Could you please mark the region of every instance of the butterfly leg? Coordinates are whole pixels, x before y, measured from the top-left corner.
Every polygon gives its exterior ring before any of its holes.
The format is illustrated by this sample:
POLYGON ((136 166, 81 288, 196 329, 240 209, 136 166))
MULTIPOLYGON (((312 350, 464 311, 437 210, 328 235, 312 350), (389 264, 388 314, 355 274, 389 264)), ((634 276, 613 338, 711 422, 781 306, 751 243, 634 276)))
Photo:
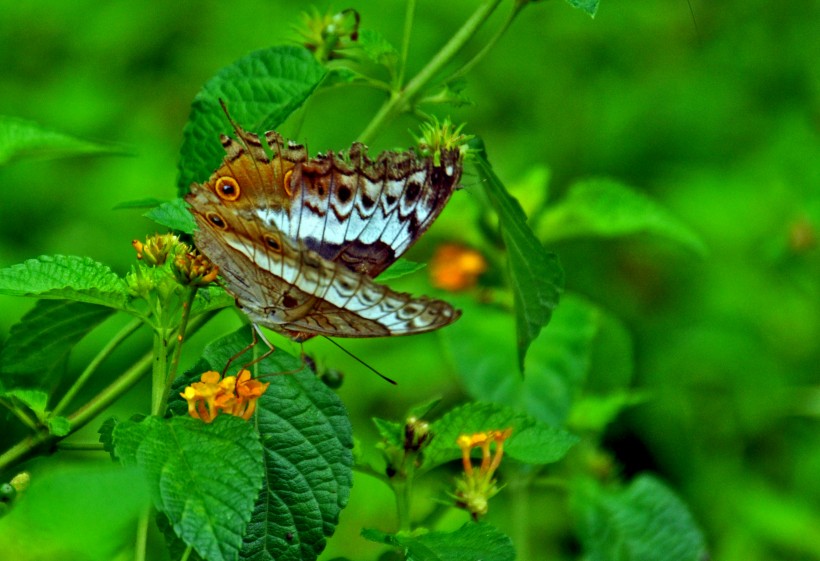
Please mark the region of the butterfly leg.
POLYGON ((252 342, 237 353, 232 356, 227 362, 222 372, 222 376, 224 377, 233 362, 238 358, 256 346, 260 340, 268 347, 268 350, 260 356, 243 365, 240 370, 246 369, 251 366, 263 360, 272 354, 275 349, 272 343, 271 344, 261 331, 257 324, 253 323, 251 325, 252 342))

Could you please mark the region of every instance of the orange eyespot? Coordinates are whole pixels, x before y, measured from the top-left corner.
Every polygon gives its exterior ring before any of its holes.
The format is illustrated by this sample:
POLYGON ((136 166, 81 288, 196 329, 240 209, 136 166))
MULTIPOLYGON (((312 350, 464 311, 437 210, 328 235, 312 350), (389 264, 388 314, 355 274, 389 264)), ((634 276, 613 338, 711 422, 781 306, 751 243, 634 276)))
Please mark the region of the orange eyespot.
POLYGON ((214 189, 218 197, 223 200, 230 201, 236 201, 240 196, 240 188, 237 182, 234 178, 228 176, 224 176, 217 179, 214 189))
POLYGON ((215 213, 208 213, 207 218, 209 222, 218 228, 222 230, 228 230, 228 225, 221 216, 215 213))
POLYGON ((292 168, 286 172, 284 176, 283 185, 286 192, 288 196, 292 196, 293 193, 290 184, 293 172, 292 168))

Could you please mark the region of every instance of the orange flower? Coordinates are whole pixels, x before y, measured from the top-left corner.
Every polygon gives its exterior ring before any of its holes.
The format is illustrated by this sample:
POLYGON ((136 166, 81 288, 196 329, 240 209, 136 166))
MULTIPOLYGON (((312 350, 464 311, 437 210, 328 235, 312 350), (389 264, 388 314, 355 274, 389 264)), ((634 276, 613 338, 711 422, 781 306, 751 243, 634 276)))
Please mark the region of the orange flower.
POLYGON ((213 371, 208 371, 201 376, 201 381, 192 383, 180 394, 188 403, 188 410, 190 415, 207 423, 212 422, 220 413, 224 413, 241 417, 248 421, 255 411, 257 399, 268 389, 269 383, 262 383, 257 380, 251 379, 250 371, 242 370, 238 377, 228 376, 222 379, 220 373, 213 371))
POLYGON ((475 250, 458 244, 443 244, 437 250, 430 264, 431 277, 433 285, 444 290, 457 291, 468 289, 475 286, 478 278, 487 268, 487 264, 482 254, 475 250))
POLYGON ((462 452, 462 460, 464 468, 464 474, 456 483, 456 491, 454 496, 457 500, 457 506, 469 511, 475 520, 488 513, 488 500, 499 492, 494 476, 503 456, 503 443, 512 433, 512 427, 501 430, 493 430, 466 435, 460 435, 456 441, 462 452), (472 448, 480 447, 482 451, 482 460, 478 470, 474 469, 470 455, 472 448), (491 454, 490 446, 495 443, 495 453, 491 454))

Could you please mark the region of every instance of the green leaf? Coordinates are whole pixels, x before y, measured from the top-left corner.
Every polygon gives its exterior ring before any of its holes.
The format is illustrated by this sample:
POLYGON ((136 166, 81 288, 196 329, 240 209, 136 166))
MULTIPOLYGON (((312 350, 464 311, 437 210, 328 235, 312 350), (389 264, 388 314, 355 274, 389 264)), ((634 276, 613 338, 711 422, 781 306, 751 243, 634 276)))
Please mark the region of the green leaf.
POLYGON ((141 199, 125 201, 118 203, 112 207, 112 210, 144 209, 150 209, 166 202, 162 199, 151 197, 141 199))
MULTIPOLYGON (((346 506, 352 484, 352 430, 345 408, 336 394, 325 386, 300 360, 277 348, 270 356, 253 367, 257 375, 288 373, 264 378, 271 385, 258 402, 256 419, 264 450, 265 484, 257 501, 241 555, 243 559, 315 559, 326 545, 326 538, 334 533, 342 509, 346 506)), ((248 327, 243 328, 209 345, 203 353, 203 360, 193 371, 200 373, 208 369, 221 370, 227 362, 251 341, 248 327)), ((254 348, 253 352, 234 361, 235 368, 267 349, 254 348)))
POLYGON ((474 161, 485 186, 488 197, 499 217, 503 240, 508 252, 509 273, 515 301, 518 366, 523 373, 527 351, 542 329, 550 321, 553 311, 557 306, 564 282, 564 275, 556 255, 545 250, 528 226, 526 217, 517 200, 508 193, 484 156, 476 155, 474 161))
POLYGON ((3 560, 28 561, 56 560, 109 561, 122 558, 124 536, 133 536, 139 515, 150 503, 149 492, 136 473, 111 464, 79 467, 63 464, 58 471, 44 465, 35 472, 22 500, 18 500, 8 514, 0 519, 0 548, 3 560))
POLYGON ((404 427, 401 423, 377 418, 371 418, 376 427, 382 439, 389 445, 397 447, 402 447, 404 444, 404 427))
POLYGON ((211 311, 233 306, 236 304, 236 299, 219 286, 212 284, 198 290, 191 311, 192 317, 211 311))
POLYGON ((566 0, 568 4, 575 8, 579 9, 585 12, 593 19, 596 15, 599 4, 599 0, 566 0))
POLYGON ((626 408, 645 402, 646 398, 642 395, 627 391, 617 391, 607 395, 589 395, 577 400, 573 407, 568 424, 575 430, 583 432, 601 432, 626 408))
POLYGON ((503 405, 487 403, 470 403, 452 410, 430 425, 430 431, 433 437, 424 453, 424 462, 422 467, 426 470, 441 464, 461 457, 461 450, 456 443, 458 435, 512 428, 512 434, 504 445, 505 454, 521 462, 532 464, 545 464, 559 461, 578 440, 574 435, 548 425, 524 413, 503 405))
POLYGON ((0 352, 0 371, 9 374, 37 374, 49 369, 62 362, 70 351, 84 336, 112 314, 112 309, 92 304, 66 300, 41 300, 16 324, 11 329, 5 346, 0 352))
POLYGON ((441 332, 441 336, 448 344, 451 355, 457 357, 456 366, 467 391, 474 399, 504 404, 521 410, 553 426, 562 426, 566 421, 575 399, 580 395, 590 363, 593 345, 599 329, 600 311, 577 295, 566 294, 550 325, 533 344, 527 359, 527 377, 516 376, 516 358, 513 349, 514 318, 508 313, 495 307, 459 304, 465 312, 459 321, 441 332))
POLYGON ((582 181, 572 186, 563 200, 545 212, 538 229, 541 239, 548 243, 564 239, 582 237, 614 237, 645 233, 661 236, 678 243, 700 255, 706 254, 707 249, 703 241, 690 229, 649 197, 613 180, 601 178, 582 181))
POLYGON ((515 552, 511 539, 490 524, 469 522, 453 532, 437 532, 421 533, 417 535, 389 534, 374 529, 364 529, 361 534, 367 540, 379 543, 384 543, 400 549, 408 561, 514 561, 515 552))
POLYGON ((170 201, 164 202, 143 214, 143 216, 152 220, 157 223, 170 229, 188 234, 192 234, 195 229, 195 222, 184 200, 180 198, 170 201))
POLYGON ((37 159, 48 159, 95 154, 125 154, 122 148, 91 142, 43 127, 36 123, 13 117, 0 115, 0 165, 15 161, 37 159))
POLYGON ((3 393, 3 397, 12 398, 18 400, 34 413, 39 421, 45 419, 45 413, 48 400, 48 396, 44 391, 16 388, 7 391, 3 393))
POLYGON ((55 255, 57 256, 43 256, 0 270, 0 293, 9 295, 34 297, 52 299, 62 299, 101 305, 121 309, 125 306, 127 295, 126 284, 108 267, 86 257, 55 255))
POLYGON ((399 56, 398 50, 382 35, 376 31, 368 29, 361 29, 358 40, 356 44, 367 57, 374 63, 384 66, 392 71, 395 69, 399 56))
POLYGON ((187 193, 191 183, 204 180, 218 167, 225 154, 219 139, 220 133, 229 133, 231 128, 219 104, 219 99, 224 100, 234 120, 252 133, 277 128, 289 115, 303 104, 325 76, 325 70, 306 49, 294 46, 278 46, 254 52, 224 68, 207 82, 194 99, 189 120, 184 129, 179 164, 178 192, 181 196, 187 193))
POLYGON ((427 264, 415 262, 402 258, 400 258, 386 270, 377 277, 378 282, 384 282, 412 274, 424 268, 427 264))
POLYGON ((116 425, 113 435, 116 453, 124 465, 138 468, 148 483, 156 508, 167 515, 178 535, 208 561, 235 560, 242 545, 242 538, 252 513, 254 502, 261 487, 263 478, 262 449, 252 423, 224 414, 210 424, 188 417, 176 417, 166 420, 150 416, 141 422, 125 421, 116 425))
POLYGON ((706 551, 704 538, 687 508, 676 495, 657 479, 646 475, 637 477, 627 488, 613 490, 602 488, 592 481, 577 482, 573 503, 578 521, 581 541, 589 561, 656 561, 661 551, 664 561, 700 561, 705 558, 706 551))
POLYGON ((50 434, 59 437, 65 436, 70 433, 71 426, 69 421, 66 417, 58 416, 48 417, 47 423, 50 434))

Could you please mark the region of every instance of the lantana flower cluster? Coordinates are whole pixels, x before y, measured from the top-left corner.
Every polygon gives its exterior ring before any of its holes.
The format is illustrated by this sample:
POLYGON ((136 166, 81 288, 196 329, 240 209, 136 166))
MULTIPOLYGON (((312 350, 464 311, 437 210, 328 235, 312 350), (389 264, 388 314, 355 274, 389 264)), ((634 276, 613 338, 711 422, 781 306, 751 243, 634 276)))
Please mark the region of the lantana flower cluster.
POLYGON ((237 376, 227 376, 223 379, 217 371, 209 371, 202 374, 201 381, 192 383, 180 395, 188 402, 188 411, 191 416, 207 423, 211 422, 220 414, 227 414, 240 417, 246 420, 250 419, 255 411, 257 400, 267 389, 270 383, 263 383, 258 380, 251 378, 251 373, 247 370, 241 370, 237 376))
POLYGON ((457 444, 461 448, 464 473, 462 477, 456 481, 456 489, 455 496, 458 506, 470 512, 472 516, 476 520, 488 512, 488 500, 498 493, 500 489, 496 484, 494 475, 501 462, 504 442, 512 433, 512 427, 501 430, 493 430, 466 435, 460 435, 457 440, 457 444), (472 448, 480 447, 482 451, 482 457, 480 465, 477 470, 473 465, 470 455, 472 448), (495 450, 493 455, 490 448, 494 442, 495 450))

